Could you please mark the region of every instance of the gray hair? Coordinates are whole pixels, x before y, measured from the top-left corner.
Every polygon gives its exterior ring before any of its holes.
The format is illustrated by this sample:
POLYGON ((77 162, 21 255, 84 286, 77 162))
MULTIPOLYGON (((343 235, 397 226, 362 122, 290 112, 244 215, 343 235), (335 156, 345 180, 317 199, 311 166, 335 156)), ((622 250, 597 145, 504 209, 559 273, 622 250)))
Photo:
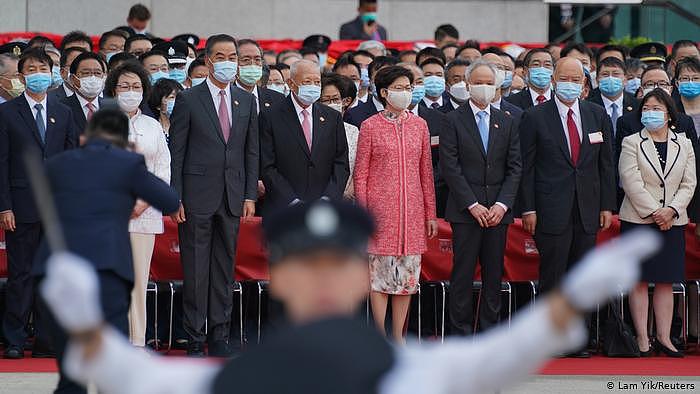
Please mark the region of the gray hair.
POLYGON ((306 59, 301 59, 291 64, 290 69, 290 79, 294 79, 297 74, 298 70, 300 66, 307 65, 312 68, 318 70, 319 67, 318 64, 306 59))
POLYGON ((496 67, 491 63, 480 58, 477 59, 468 66, 465 72, 465 76, 467 83, 470 79, 471 73, 476 69, 480 67, 487 67, 492 73, 494 77, 494 82, 496 77, 496 67))
MULTIPOLYGON (((6 74, 9 70, 12 61, 16 62, 19 60, 14 56, 10 54, 4 53, 0 55, 0 74, 6 74)), ((17 68, 13 71, 17 72, 17 68)))
POLYGON ((366 40, 368 41, 364 41, 359 44, 357 50, 366 50, 375 48, 380 49, 383 53, 383 55, 386 55, 386 48, 382 42, 375 40, 366 40))

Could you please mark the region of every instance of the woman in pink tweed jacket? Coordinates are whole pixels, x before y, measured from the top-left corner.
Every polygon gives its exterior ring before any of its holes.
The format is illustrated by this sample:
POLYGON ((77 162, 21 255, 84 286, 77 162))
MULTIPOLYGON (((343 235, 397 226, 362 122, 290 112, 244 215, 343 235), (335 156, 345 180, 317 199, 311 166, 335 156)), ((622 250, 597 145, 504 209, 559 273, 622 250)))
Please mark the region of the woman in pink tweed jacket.
POLYGON ((427 249, 427 238, 437 235, 437 228, 429 133, 426 121, 406 110, 411 101, 413 76, 411 72, 401 67, 390 66, 379 71, 375 77, 375 88, 385 109, 364 121, 360 128, 353 181, 357 200, 374 215, 378 229, 370 241, 369 254, 372 292, 370 298, 374 319, 380 331, 384 332, 384 323, 389 296, 392 295, 392 316, 393 336, 397 342, 403 343, 403 329, 410 301, 410 296, 416 292, 420 273, 421 254, 427 249))

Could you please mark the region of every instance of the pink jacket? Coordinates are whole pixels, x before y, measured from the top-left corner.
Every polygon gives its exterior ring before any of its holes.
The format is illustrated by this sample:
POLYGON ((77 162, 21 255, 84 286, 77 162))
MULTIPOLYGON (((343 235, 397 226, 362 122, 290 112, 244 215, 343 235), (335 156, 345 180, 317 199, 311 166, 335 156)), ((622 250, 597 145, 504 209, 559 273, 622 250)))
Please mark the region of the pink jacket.
POLYGON ((426 221, 436 219, 434 185, 432 170, 429 132, 426 122, 408 111, 397 120, 388 120, 380 112, 363 122, 360 129, 353 180, 357 201, 372 213, 377 223, 377 231, 370 241, 368 252, 372 254, 401 256, 422 254, 427 247, 426 221))

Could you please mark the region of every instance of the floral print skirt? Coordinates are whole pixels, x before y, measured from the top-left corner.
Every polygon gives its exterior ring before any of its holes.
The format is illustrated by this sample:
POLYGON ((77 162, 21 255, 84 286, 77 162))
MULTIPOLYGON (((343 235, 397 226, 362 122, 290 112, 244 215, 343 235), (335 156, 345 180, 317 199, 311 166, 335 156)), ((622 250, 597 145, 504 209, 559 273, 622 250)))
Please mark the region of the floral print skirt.
POLYGON ((417 292, 421 267, 421 255, 394 256, 369 254, 371 290, 373 291, 387 294, 400 295, 411 295, 417 292))

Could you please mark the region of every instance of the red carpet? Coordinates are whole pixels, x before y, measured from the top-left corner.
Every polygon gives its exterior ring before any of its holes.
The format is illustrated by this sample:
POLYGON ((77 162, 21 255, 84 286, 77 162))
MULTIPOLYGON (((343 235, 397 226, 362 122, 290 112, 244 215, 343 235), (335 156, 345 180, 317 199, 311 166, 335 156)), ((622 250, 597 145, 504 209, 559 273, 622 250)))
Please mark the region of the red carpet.
MULTIPOLYGON (((628 359, 622 358, 610 358, 599 356, 588 359, 556 359, 547 364, 539 373, 545 375, 630 375, 653 376, 700 376, 700 355, 693 354, 681 359, 674 359, 665 357, 639 358, 628 359)), ((57 372, 55 359, 32 359, 29 351, 23 360, 5 360, 0 358, 0 373, 57 372)), ((184 352, 172 352, 179 356, 184 352)))

